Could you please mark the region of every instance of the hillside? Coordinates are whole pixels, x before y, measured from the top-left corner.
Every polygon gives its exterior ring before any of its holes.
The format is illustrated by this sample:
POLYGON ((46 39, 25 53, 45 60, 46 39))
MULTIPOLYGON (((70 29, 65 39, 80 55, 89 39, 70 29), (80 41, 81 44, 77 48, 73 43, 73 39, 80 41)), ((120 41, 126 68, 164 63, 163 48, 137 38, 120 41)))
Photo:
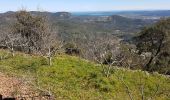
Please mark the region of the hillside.
POLYGON ((11 57, 10 53, 5 50, 0 50, 0 58, 1 56, 0 65, 0 72, 7 75, 12 76, 23 78, 28 82, 29 82, 32 87, 38 91, 42 90, 47 91, 53 94, 57 100, 69 99, 74 100, 79 100, 83 98, 85 100, 89 99, 90 100, 109 100, 107 99, 123 100, 125 99, 130 100, 130 97, 135 100, 139 100, 142 98, 146 99, 163 100, 169 100, 170 96, 170 79, 167 77, 156 73, 150 74, 147 72, 139 71, 134 71, 126 69, 122 69, 115 67, 112 68, 111 76, 107 78, 102 73, 102 67, 99 65, 89 61, 78 58, 79 57, 69 56, 64 54, 56 55, 53 60, 53 66, 48 66, 45 58, 38 56, 34 55, 30 55, 17 52, 15 57, 11 57))
MULTIPOLYGON (((105 34, 105 33, 118 35, 119 36, 123 36, 125 39, 124 35, 129 36, 129 37, 137 32, 142 28, 145 26, 147 26, 153 24, 153 23, 158 20, 150 20, 134 19, 120 16, 120 15, 99 16, 75 16, 74 14, 67 12, 58 12, 54 13, 50 12, 41 12, 31 11, 33 12, 29 12, 33 15, 40 15, 47 16, 49 20, 53 25, 53 26, 57 28, 62 37, 68 37, 73 34, 76 33, 81 34, 85 33, 87 34, 96 33, 100 33, 105 34), (116 31, 118 30, 119 32, 116 31)), ((15 16, 16 12, 7 12, 5 13, 0 13, 0 31, 7 27, 16 20, 15 16)))

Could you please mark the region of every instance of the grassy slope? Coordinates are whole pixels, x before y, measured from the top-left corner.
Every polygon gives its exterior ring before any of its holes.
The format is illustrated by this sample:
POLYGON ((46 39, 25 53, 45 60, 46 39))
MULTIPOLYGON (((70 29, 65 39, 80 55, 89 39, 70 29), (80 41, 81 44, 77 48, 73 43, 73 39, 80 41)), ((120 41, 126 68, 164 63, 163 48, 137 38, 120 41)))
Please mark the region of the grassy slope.
POLYGON ((55 95, 57 99, 68 99, 77 100, 81 99, 88 100, 104 99, 106 100, 110 99, 121 100, 130 100, 126 89, 126 86, 122 84, 124 83, 127 85, 135 100, 141 100, 141 83, 144 87, 144 96, 146 100, 152 97, 157 100, 168 100, 170 97, 170 79, 167 78, 158 74, 149 74, 146 72, 138 71, 134 71, 122 69, 115 68, 112 70, 112 74, 108 79, 102 74, 102 70, 100 66, 82 59, 65 55, 59 55, 53 59, 53 66, 46 66, 46 60, 42 57, 26 55, 26 54, 17 53, 15 57, 10 57, 10 54, 3 50, 0 50, 0 56, 5 56, 6 59, 0 60, 0 71, 9 74, 19 76, 38 77, 38 82, 42 89, 50 89, 55 95), (120 80, 123 78, 124 82, 120 80))

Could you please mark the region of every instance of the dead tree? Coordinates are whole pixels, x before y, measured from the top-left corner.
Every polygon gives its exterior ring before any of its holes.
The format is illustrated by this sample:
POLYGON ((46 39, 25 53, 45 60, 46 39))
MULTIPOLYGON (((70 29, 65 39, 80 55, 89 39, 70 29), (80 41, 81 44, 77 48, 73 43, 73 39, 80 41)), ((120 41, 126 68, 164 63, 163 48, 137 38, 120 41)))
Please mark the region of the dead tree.
POLYGON ((3 35, 1 41, 1 46, 3 46, 5 48, 9 49, 13 57, 15 54, 16 53, 14 53, 16 48, 17 48, 21 45, 20 42, 21 44, 20 40, 21 38, 19 34, 15 34, 14 35, 13 30, 10 24, 7 29, 6 27, 3 32, 3 35))
POLYGON ((52 24, 48 21, 47 17, 43 17, 44 23, 41 23, 43 27, 42 31, 43 30, 42 32, 41 30, 41 36, 42 40, 41 43, 42 47, 39 47, 42 49, 40 50, 41 54, 43 54, 48 60, 48 65, 51 66, 52 64, 52 57, 55 56, 56 52, 58 52, 62 51, 63 43, 64 42, 60 39, 59 38, 58 34, 57 33, 57 29, 51 25, 52 24))
POLYGON ((105 77, 109 77, 111 73, 110 72, 117 61, 116 60, 116 56, 119 52, 119 39, 118 41, 115 37, 108 35, 99 36, 101 35, 95 35, 97 36, 91 36, 90 38, 88 37, 87 43, 86 50, 88 50, 88 54, 90 54, 90 55, 94 61, 95 61, 101 65, 103 69, 103 73, 107 76, 105 77))
POLYGON ((48 65, 51 66, 52 64, 52 57, 56 55, 56 53, 61 51, 62 50, 63 42, 62 41, 58 41, 57 38, 55 38, 54 34, 49 34, 51 35, 47 35, 43 37, 43 40, 44 44, 42 49, 41 52, 48 60, 48 65))

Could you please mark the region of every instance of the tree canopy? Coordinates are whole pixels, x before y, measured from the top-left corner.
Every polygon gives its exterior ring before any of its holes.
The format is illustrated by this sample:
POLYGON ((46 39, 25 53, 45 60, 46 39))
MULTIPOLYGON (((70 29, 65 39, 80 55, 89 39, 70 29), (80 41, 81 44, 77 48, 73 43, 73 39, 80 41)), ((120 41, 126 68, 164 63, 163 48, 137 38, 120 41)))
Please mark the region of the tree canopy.
POLYGON ((162 73, 165 73, 170 74, 170 18, 167 19, 162 19, 162 20, 158 22, 154 25, 150 27, 145 28, 141 31, 139 36, 137 36, 135 40, 136 40, 137 49, 139 50, 139 53, 148 52, 152 53, 149 59, 144 68, 145 69, 149 71, 158 71, 162 73))

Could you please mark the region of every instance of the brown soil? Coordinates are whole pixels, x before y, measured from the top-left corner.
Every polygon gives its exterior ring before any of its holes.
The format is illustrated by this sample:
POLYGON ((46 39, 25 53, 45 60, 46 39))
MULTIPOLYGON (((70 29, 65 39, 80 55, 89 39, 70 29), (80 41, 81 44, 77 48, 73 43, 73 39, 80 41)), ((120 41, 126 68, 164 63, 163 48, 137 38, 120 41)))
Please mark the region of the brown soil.
POLYGON ((28 82, 26 82, 21 79, 14 77, 6 75, 0 72, 0 93, 3 97, 4 98, 9 97, 20 98, 25 97, 23 98, 34 97, 36 95, 35 91, 32 90, 31 86, 28 85, 28 82))
POLYGON ((39 90, 40 91, 33 89, 33 87, 34 86, 30 85, 31 81, 26 80, 12 76, 10 76, 0 72, 0 94, 4 97, 2 98, 6 98, 11 97, 16 99, 17 100, 54 100, 54 97, 50 96, 49 98, 48 94, 44 94, 47 93, 43 91, 43 92, 39 90))

